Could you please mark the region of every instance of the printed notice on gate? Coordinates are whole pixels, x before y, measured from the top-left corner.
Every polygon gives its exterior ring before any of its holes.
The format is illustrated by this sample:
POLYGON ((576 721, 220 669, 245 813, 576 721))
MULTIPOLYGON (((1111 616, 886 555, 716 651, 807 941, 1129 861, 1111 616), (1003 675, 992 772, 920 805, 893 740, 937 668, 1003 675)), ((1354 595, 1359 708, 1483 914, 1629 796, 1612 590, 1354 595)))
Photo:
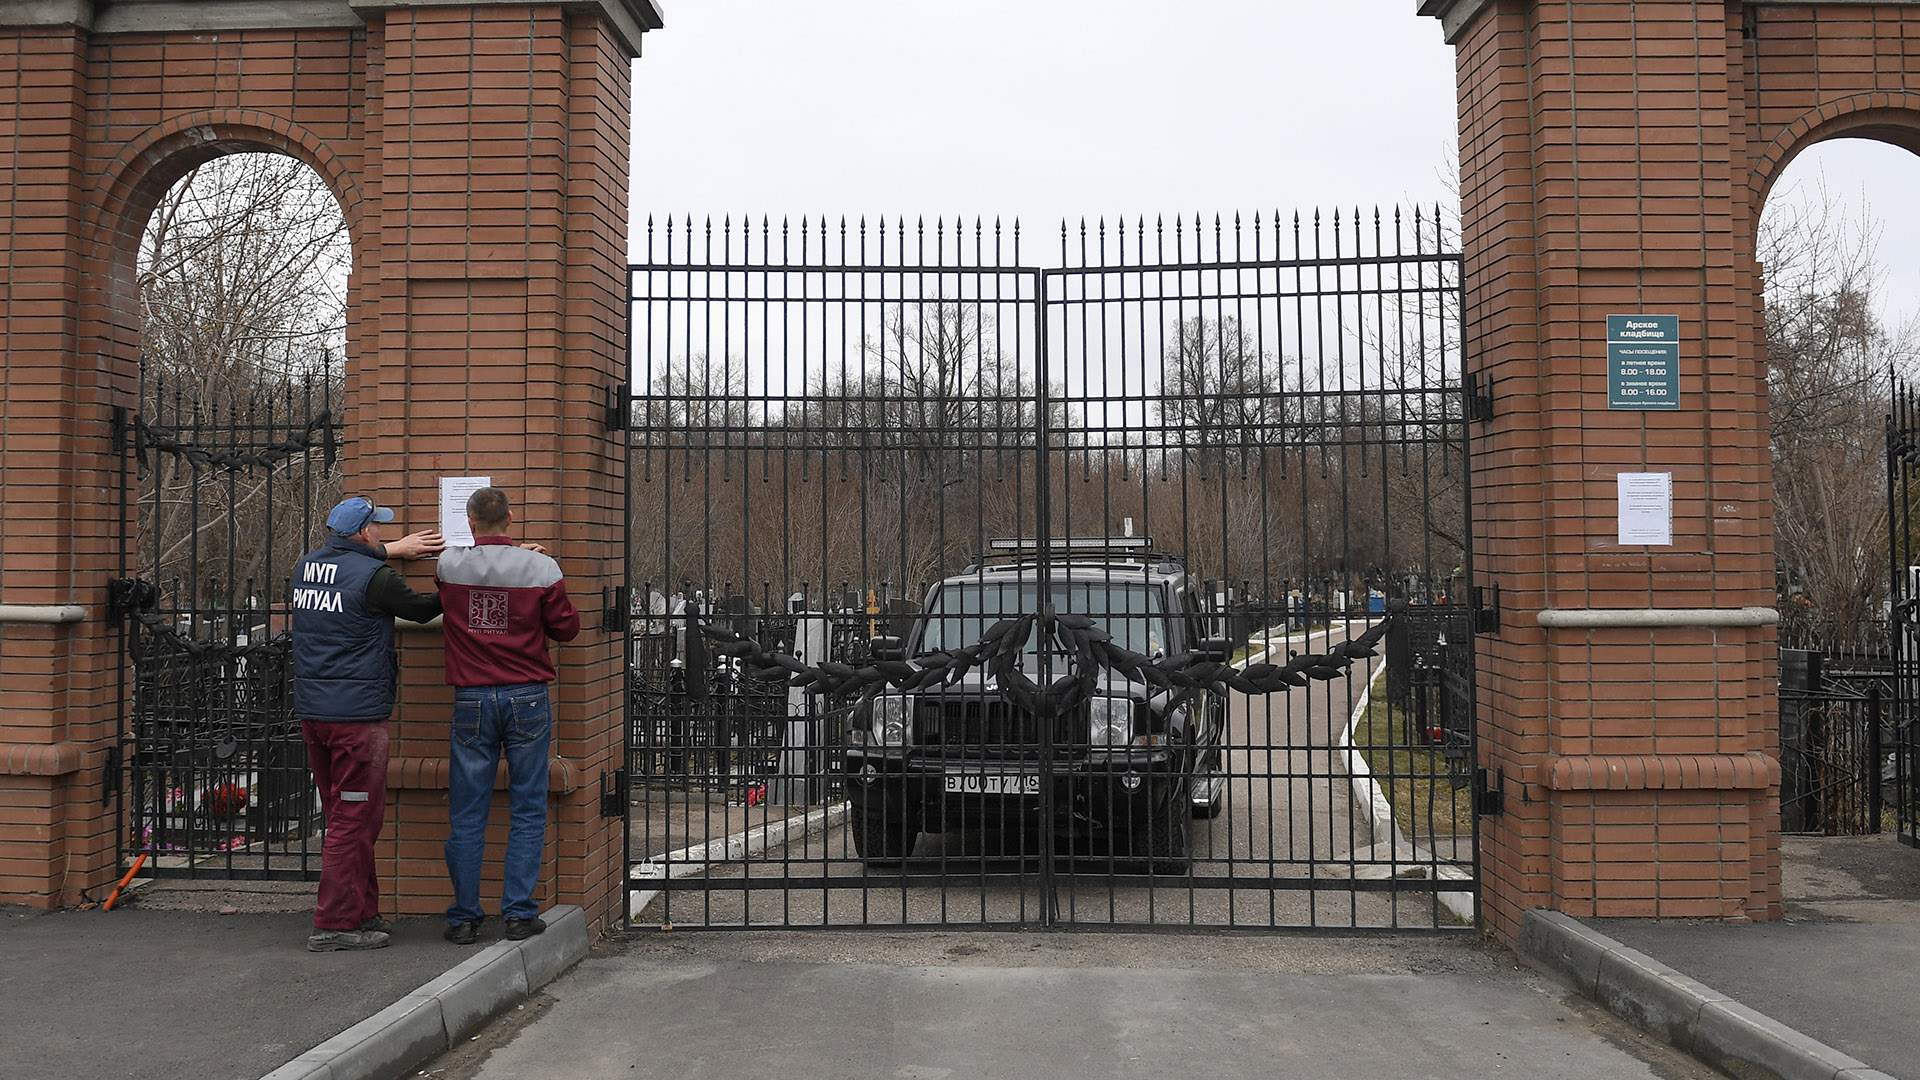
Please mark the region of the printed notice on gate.
POLYGON ((440 530, 448 546, 471 547, 474 543, 466 513, 467 501, 475 491, 491 486, 491 476, 477 476, 457 477, 448 476, 439 478, 440 530))
POLYGON ((1622 545, 1653 545, 1664 546, 1672 544, 1672 473, 1618 473, 1617 477, 1618 487, 1618 542, 1622 545))

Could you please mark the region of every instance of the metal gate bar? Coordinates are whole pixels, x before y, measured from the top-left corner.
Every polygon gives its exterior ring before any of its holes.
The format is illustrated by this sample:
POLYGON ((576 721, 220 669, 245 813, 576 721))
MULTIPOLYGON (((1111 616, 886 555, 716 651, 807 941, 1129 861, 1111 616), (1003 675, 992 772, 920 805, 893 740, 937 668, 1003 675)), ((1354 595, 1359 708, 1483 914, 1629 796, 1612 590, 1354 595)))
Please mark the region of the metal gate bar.
POLYGON ((649 221, 646 261, 631 268, 634 387, 613 412, 629 438, 629 884, 635 925, 1442 927, 1472 922, 1477 891, 1472 582, 1459 256, 1445 249, 1436 213, 1062 226, 1056 267, 1038 268, 1018 225, 927 221, 649 221), (1175 695, 1113 667, 1088 677, 1086 639, 1053 623, 1057 611, 1136 658, 1226 659, 1251 672, 1401 624, 1431 626, 1417 672, 1374 657, 1290 692, 1175 695), (714 646, 735 633, 831 682, 967 652, 1016 616, 1036 620, 1018 660, 990 679, 978 671, 924 689, 818 693, 764 679, 765 669, 714 646), (1015 692, 1023 669, 1039 695, 1015 692))

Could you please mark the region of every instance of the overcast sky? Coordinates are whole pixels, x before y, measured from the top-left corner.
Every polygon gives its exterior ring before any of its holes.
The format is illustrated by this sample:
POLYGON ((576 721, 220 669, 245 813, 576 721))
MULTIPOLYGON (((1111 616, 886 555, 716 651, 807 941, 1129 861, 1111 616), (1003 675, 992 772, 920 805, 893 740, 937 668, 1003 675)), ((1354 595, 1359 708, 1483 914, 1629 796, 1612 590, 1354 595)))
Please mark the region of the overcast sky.
MULTIPOLYGON (((632 221, 637 240, 649 213, 1003 215, 1047 230, 1083 215, 1263 211, 1445 200, 1456 127, 1452 58, 1435 21, 1414 16, 1412 0, 1368 0, 1334 4, 1305 0, 1017 0, 848 0, 811 4, 742 0, 669 0, 666 29, 648 35, 635 75, 632 221)), ((1804 155, 1781 190, 1811 190, 1822 172, 1829 191, 1857 206, 1864 191, 1882 224, 1881 254, 1891 270, 1883 308, 1912 313, 1920 288, 1919 162, 1890 148, 1848 142, 1804 155)))

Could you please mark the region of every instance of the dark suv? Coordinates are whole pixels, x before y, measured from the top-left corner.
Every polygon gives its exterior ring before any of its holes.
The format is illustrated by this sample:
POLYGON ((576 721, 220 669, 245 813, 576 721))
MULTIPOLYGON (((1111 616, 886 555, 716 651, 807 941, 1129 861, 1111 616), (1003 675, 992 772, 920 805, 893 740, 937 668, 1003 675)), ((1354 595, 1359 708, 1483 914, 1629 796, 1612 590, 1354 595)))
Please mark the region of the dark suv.
MULTIPOLYGON (((910 855, 919 833, 1039 827, 1050 787, 1053 831, 1068 841, 1067 853, 1104 853, 1148 860, 1156 872, 1184 872, 1188 865, 1187 826, 1190 817, 1217 816, 1224 800, 1223 739, 1226 706, 1214 695, 1202 693, 1175 707, 1170 692, 1102 670, 1092 698, 1053 723, 1050 769, 1043 770, 1045 736, 1038 716, 1013 704, 982 667, 952 684, 911 693, 888 690, 861 703, 851 718, 847 755, 850 826, 858 854, 868 864, 895 864, 910 855)), ((1153 552, 1145 540, 1056 541, 1048 578, 1054 610, 1085 615, 1126 649, 1155 658, 1189 652, 1224 660, 1230 643, 1207 635, 1211 617, 1201 590, 1177 557, 1153 552)), ((1031 541, 994 541, 995 553, 932 589, 905 642, 875 643, 910 656, 975 644, 996 621, 1037 610, 1039 591, 1031 541)), ((1038 645, 1029 639, 1022 667, 1036 679, 1041 665, 1038 645)), ((1070 671, 1071 657, 1056 652, 1049 661, 1055 679, 1070 671)))

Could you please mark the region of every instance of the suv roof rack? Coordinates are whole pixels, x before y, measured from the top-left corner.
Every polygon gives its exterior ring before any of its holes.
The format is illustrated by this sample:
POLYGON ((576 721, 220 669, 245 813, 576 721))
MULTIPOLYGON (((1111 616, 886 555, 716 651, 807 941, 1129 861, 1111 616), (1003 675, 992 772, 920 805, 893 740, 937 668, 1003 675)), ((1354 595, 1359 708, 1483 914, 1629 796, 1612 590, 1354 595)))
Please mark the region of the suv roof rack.
MULTIPOLYGON (((1147 570, 1171 574, 1185 571, 1185 559, 1170 552, 1155 551, 1149 537, 1077 537, 1055 538, 1050 545, 1050 556, 1056 565, 1129 563, 1143 565, 1147 570)), ((991 566, 1010 567, 1033 564, 1039 560, 1040 542, 1037 538, 995 538, 988 541, 989 550, 977 558, 963 573, 975 573, 991 566)))

